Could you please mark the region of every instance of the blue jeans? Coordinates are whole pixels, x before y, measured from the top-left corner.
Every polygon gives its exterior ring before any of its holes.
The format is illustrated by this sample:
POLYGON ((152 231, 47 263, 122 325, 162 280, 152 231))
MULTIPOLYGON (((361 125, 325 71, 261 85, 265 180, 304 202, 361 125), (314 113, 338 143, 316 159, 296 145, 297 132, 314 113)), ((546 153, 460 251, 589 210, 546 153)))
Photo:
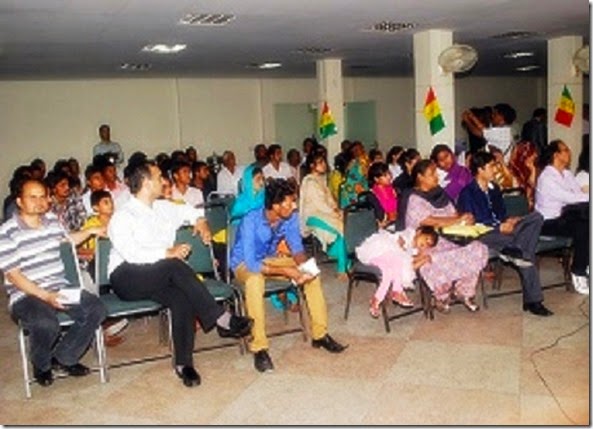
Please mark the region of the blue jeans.
POLYGON ((66 307, 65 311, 74 322, 67 330, 63 337, 55 344, 60 334, 60 328, 57 316, 58 311, 45 302, 33 296, 25 296, 14 303, 11 310, 12 318, 21 323, 24 329, 29 332, 30 354, 31 361, 36 370, 45 371, 50 370, 52 356, 64 365, 73 365, 77 363, 88 348, 94 336, 95 331, 106 316, 106 309, 98 297, 84 290, 82 290, 80 304, 66 307))

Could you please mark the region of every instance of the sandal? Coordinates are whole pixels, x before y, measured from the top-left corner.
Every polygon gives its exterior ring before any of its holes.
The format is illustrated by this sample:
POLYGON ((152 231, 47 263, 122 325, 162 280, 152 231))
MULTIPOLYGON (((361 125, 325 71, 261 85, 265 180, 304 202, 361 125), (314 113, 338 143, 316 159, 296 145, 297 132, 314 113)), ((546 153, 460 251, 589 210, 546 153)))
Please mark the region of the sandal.
POLYGON ((463 299, 463 302, 464 306, 471 312, 475 312, 479 310, 479 305, 475 303, 473 298, 467 297, 463 299))
POLYGON ((370 302, 369 312, 370 312, 371 317, 376 318, 378 318, 380 314, 380 302, 376 299, 378 298, 373 297, 370 302))
POLYGON ((442 313, 449 313, 450 311, 450 306, 448 301, 443 301, 436 299, 435 300, 435 307, 437 310, 438 311, 442 313))
POLYGON ((392 301, 396 304, 404 308, 412 308, 414 307, 414 303, 408 298, 404 291, 400 292, 392 292, 391 297, 392 301))

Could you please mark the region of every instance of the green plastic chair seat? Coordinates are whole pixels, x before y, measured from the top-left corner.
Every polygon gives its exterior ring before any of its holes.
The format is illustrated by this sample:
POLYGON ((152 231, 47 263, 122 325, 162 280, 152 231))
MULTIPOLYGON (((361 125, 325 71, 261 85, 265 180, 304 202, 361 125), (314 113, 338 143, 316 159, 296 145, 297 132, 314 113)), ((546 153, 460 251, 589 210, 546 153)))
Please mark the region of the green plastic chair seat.
POLYGON ((113 318, 123 316, 131 316, 149 313, 150 312, 160 312, 164 307, 160 304, 151 300, 144 300, 126 301, 121 299, 114 293, 100 295, 100 298, 107 310, 108 317, 113 318))
POLYGON ((536 249, 536 253, 539 253, 568 248, 572 246, 572 240, 570 237, 556 236, 546 236, 540 235, 537 245, 536 249))

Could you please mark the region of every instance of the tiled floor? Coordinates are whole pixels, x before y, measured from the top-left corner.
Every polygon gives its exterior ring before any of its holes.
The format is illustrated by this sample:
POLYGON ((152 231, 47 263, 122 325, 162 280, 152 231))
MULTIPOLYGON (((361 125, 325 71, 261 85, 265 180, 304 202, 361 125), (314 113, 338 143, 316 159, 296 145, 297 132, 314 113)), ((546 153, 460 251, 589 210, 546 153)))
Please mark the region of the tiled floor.
MULTIPOLYGON (((434 321, 425 320, 420 313, 395 321, 390 334, 385 334, 381 320, 371 319, 366 308, 372 287, 363 284, 355 290, 349 320, 343 320, 345 284, 335 279, 329 266, 323 266, 323 277, 330 315, 330 332, 338 339, 351 345, 344 354, 334 355, 311 348, 298 333, 272 338, 270 352, 276 367, 274 373, 260 374, 255 372, 251 355, 240 355, 236 347, 197 353, 194 360, 202 377, 202 386, 186 389, 173 374, 168 358, 145 364, 111 369, 109 383, 100 385, 97 373, 81 379, 59 379, 49 388, 32 385, 33 399, 25 400, 15 328, 6 311, 0 311, 0 328, 4 334, 0 339, 0 423, 32 425, 167 424, 197 425, 208 424, 233 424, 446 425, 522 425, 590 425, 590 382, 589 301, 587 297, 556 288, 545 291, 545 304, 557 314, 549 318, 539 318, 521 311, 521 296, 517 295, 491 299, 489 308, 473 315, 457 304, 448 315, 437 313, 434 321), (555 347, 543 350, 559 337, 576 330, 575 334, 560 341, 555 347)), ((124 344, 108 349, 110 363, 151 353, 167 353, 167 348, 158 344, 157 319, 131 321, 124 344)), ((545 258, 541 267, 543 282, 549 283, 560 279, 559 264, 552 258, 545 258)), ((281 327, 284 323, 280 314, 269 305, 269 330, 281 327)), ((517 274, 506 268, 503 288, 518 287, 517 274)), ((198 346, 221 342, 216 334, 198 335, 198 346)), ((290 324, 297 326, 296 314, 291 314, 290 324)), ((89 352, 84 362, 93 363, 93 355, 89 352)))

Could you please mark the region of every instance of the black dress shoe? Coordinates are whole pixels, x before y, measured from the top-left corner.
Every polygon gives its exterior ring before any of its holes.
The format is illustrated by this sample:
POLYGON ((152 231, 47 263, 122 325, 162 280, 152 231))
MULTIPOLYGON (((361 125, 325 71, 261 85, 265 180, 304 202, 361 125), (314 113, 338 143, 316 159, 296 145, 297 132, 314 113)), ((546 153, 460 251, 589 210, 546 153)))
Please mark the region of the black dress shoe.
POLYGON ((217 330, 220 337, 227 338, 239 338, 243 337, 247 335, 251 332, 251 328, 253 324, 253 319, 248 317, 238 316, 232 315, 230 319, 229 325, 228 329, 217 325, 217 330))
POLYGON ((332 353, 340 353, 344 351, 349 345, 344 346, 335 341, 328 333, 323 338, 317 339, 312 340, 312 346, 315 348, 323 348, 328 351, 332 353))
POLYGON ((548 309, 540 302, 535 302, 537 303, 524 303, 523 306, 523 310, 531 312, 533 314, 540 316, 550 316, 554 314, 553 312, 548 309))
POLYGON ((42 386, 50 386, 53 382, 53 377, 52 370, 50 369, 46 371, 42 371, 36 368, 34 368, 34 377, 38 384, 42 386))
POLYGON ((79 363, 72 365, 64 365, 60 363, 56 358, 52 358, 52 367, 58 371, 62 372, 70 376, 79 377, 88 375, 90 373, 90 369, 86 366, 79 363))
POLYGON ((274 366, 270 357, 266 349, 264 349, 259 351, 255 352, 254 357, 254 365, 256 369, 260 372, 272 371, 274 370, 274 366))
POLYGON ((201 377, 193 367, 189 366, 184 366, 180 371, 177 367, 175 370, 178 376, 182 381, 185 386, 190 387, 200 385, 201 381, 201 377))

